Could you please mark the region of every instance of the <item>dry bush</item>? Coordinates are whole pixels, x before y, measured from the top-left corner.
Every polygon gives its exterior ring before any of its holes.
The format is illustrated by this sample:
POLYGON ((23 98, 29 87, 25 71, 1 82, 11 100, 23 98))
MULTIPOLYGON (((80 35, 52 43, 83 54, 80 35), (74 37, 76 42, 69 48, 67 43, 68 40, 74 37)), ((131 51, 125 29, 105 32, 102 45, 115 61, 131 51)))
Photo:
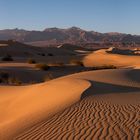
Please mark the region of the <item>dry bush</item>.
POLYGON ((45 53, 38 53, 38 55, 42 56, 46 56, 45 53))
POLYGON ((55 56, 51 53, 48 53, 48 56, 55 56))
POLYGON ((3 56, 1 60, 4 61, 13 61, 13 59, 11 55, 5 55, 4 58, 3 56))
POLYGON ((7 72, 0 72, 0 82, 3 83, 8 83, 9 75, 7 72))
POLYGON ((79 60, 74 59, 70 61, 70 64, 78 66, 84 66, 83 62, 80 60, 79 60))
POLYGON ((20 85, 23 83, 17 78, 13 77, 11 78, 9 78, 8 81, 9 84, 20 85))
POLYGON ((49 73, 45 76, 44 81, 44 82, 49 81, 53 79, 53 75, 50 73, 49 73))
POLYGON ((10 77, 9 73, 5 72, 0 72, 0 83, 12 84, 17 85, 21 85, 22 82, 17 78, 10 77))
POLYGON ((104 65, 102 66, 98 66, 92 67, 92 70, 96 70, 109 69, 116 69, 117 67, 113 65, 104 65))
POLYGON ((35 64, 36 62, 34 59, 30 58, 26 61, 30 64, 35 64))
POLYGON ((35 67, 41 70, 44 70, 45 71, 49 69, 50 68, 47 64, 41 63, 38 64, 37 63, 35 67))

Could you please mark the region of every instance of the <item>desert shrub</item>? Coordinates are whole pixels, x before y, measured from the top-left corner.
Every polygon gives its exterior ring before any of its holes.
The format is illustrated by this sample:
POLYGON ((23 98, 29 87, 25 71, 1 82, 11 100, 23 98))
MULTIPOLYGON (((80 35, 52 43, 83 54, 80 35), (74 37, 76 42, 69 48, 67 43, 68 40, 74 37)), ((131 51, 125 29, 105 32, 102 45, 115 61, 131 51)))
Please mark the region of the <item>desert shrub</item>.
POLYGON ((8 81, 9 84, 20 85, 23 83, 17 78, 13 77, 11 78, 9 78, 8 81))
POLYGON ((96 70, 109 69, 116 69, 117 67, 113 65, 102 65, 104 66, 100 66, 92 67, 92 70, 96 70))
POLYGON ((9 74, 6 72, 1 72, 0 75, 2 79, 8 79, 9 78, 9 74))
POLYGON ((45 54, 43 53, 40 55, 45 56, 45 54))
POLYGON ((4 82, 8 82, 9 76, 10 75, 6 72, 1 72, 0 75, 1 83, 4 82))
POLYGON ((50 73, 49 73, 45 76, 44 81, 44 82, 49 81, 53 79, 53 75, 50 73))
POLYGON ((13 59, 11 55, 7 55, 3 57, 2 56, 2 61, 13 61, 13 59))
POLYGON ((21 85, 22 82, 17 78, 10 77, 10 75, 6 72, 0 72, 0 83, 4 83, 17 85, 21 85))
POLYGON ((53 54, 52 53, 48 53, 48 56, 53 56, 53 54))
POLYGON ((41 63, 40 64, 36 64, 36 66, 35 67, 41 70, 45 70, 45 71, 49 69, 50 68, 47 64, 41 63))
POLYGON ((43 56, 45 56, 45 53, 38 53, 38 55, 43 56))
POLYGON ((18 79, 16 78, 14 82, 15 85, 21 85, 23 83, 18 79))
POLYGON ((30 58, 26 61, 30 64, 35 64, 36 62, 34 59, 30 58))
POLYGON ((83 62, 79 60, 72 60, 71 59, 70 64, 80 66, 84 66, 83 62))

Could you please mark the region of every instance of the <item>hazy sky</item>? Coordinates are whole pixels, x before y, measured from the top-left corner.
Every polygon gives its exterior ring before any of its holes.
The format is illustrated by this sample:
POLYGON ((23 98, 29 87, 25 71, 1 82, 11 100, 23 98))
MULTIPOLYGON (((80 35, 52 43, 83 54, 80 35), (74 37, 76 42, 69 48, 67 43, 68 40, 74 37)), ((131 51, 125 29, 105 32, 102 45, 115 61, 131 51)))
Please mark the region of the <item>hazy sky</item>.
POLYGON ((49 27, 57 27, 64 28, 74 26, 80 27, 84 29, 97 31, 102 32, 120 32, 136 34, 140 34, 140 0, 0 0, 0 29, 11 28, 22 28, 32 30, 42 30, 49 27))

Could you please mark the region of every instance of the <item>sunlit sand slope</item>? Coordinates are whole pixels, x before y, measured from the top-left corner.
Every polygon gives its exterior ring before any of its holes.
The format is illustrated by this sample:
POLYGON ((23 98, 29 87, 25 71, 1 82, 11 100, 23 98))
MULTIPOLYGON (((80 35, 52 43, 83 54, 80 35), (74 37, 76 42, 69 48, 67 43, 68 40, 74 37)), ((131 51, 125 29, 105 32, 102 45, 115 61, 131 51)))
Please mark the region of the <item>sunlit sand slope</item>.
POLYGON ((57 112, 62 110, 76 102, 80 99, 82 92, 90 86, 90 83, 86 81, 78 79, 67 78, 55 80, 51 82, 41 84, 37 84, 32 86, 28 86, 14 87, 6 86, 0 87, 0 140, 10 140, 14 136, 25 129, 43 120, 57 112))
POLYGON ((101 49, 103 50, 96 51, 90 54, 84 58, 84 64, 87 66, 92 66, 90 67, 95 66, 110 65, 112 65, 122 67, 133 67, 138 68, 136 67, 140 68, 140 56, 125 55, 115 54, 107 53, 106 51, 108 50, 104 49, 101 49))
POLYGON ((140 70, 136 69, 137 70, 127 69, 123 69, 119 70, 106 70, 90 72, 86 72, 69 76, 78 79, 84 79, 90 81, 91 85, 81 96, 82 100, 61 112, 58 113, 54 116, 41 122, 34 125, 19 135, 14 138, 17 140, 22 140, 26 139, 28 140, 32 139, 37 140, 67 140, 65 139, 72 140, 91 140, 102 139, 100 140, 107 139, 105 140, 112 139, 117 140, 136 139, 136 140, 140 139, 140 80, 139 73, 140 75, 140 70))

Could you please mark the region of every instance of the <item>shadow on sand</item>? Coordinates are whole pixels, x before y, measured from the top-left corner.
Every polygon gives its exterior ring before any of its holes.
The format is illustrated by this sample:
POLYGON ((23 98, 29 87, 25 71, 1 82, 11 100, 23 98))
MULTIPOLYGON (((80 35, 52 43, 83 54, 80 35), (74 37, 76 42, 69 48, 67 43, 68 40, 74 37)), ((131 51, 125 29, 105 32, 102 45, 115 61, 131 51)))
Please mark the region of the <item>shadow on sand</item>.
POLYGON ((126 74, 129 79, 133 79, 133 81, 135 81, 139 83, 140 83, 140 69, 133 69, 129 71, 126 73, 126 74))
POLYGON ((81 99, 83 99, 89 96, 96 95, 104 94, 117 93, 123 93, 136 92, 140 92, 140 88, 127 86, 115 85, 106 83, 93 81, 88 81, 91 83, 91 87, 84 92, 81 96, 81 99))

